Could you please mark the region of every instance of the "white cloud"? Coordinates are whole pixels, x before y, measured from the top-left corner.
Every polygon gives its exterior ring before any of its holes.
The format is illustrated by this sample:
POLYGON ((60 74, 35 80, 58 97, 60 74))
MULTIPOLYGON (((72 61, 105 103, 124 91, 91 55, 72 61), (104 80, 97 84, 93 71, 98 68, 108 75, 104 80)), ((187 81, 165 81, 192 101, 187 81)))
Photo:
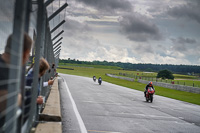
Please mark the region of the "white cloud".
POLYGON ((90 52, 85 56, 87 57, 80 57, 77 59, 91 61, 95 60, 104 61, 104 60, 108 61, 112 61, 116 62, 121 61, 119 62, 124 62, 139 63, 139 61, 134 57, 130 57, 129 58, 127 49, 120 49, 112 47, 110 47, 107 49, 104 47, 100 47, 102 46, 98 47, 97 47, 95 51, 90 52))
POLYGON ((149 63, 172 64, 197 64, 200 57, 200 41, 197 35, 199 35, 200 31, 197 25, 199 23, 194 23, 172 19, 173 15, 169 16, 168 13, 169 9, 175 9, 175 7, 179 7, 186 4, 186 0, 175 1, 171 0, 158 1, 154 0, 151 1, 147 0, 142 1, 136 0, 126 0, 125 2, 120 0, 106 0, 102 1, 82 0, 77 0, 73 1, 69 1, 69 6, 67 9, 67 22, 65 26, 65 32, 62 46, 61 58, 75 58, 81 60, 86 60, 90 61, 95 60, 119 61, 123 62, 140 63, 149 63), (127 7, 127 10, 121 10, 127 7), (184 22, 184 26, 180 27, 184 22), (128 2, 130 6, 127 6, 128 2))
POLYGON ((144 54, 141 59, 143 63, 144 62, 149 63, 155 64, 153 63, 160 64, 190 64, 192 63, 187 60, 183 58, 179 58, 170 56, 162 56, 158 54, 144 54))

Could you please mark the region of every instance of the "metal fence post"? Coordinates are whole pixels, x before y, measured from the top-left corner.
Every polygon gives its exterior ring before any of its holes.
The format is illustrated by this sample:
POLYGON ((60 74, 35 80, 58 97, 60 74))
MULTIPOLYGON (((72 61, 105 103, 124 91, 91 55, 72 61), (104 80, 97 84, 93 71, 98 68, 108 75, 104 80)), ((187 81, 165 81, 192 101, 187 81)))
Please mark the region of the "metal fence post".
POLYGON ((62 37, 58 39, 53 45, 54 46, 60 41, 64 38, 62 37))
POLYGON ((55 57, 60 53, 61 49, 60 49, 55 53, 55 57))
POLYGON ((41 14, 44 14, 44 4, 43 0, 37 0, 38 8, 38 13, 37 17, 38 15, 37 22, 37 33, 36 37, 37 35, 35 46, 36 44, 35 53, 35 59, 34 70, 33 79, 33 83, 32 87, 33 87, 31 102, 32 101, 31 105, 32 109, 31 107, 31 113, 29 114, 33 114, 29 117, 29 120, 28 125, 31 126, 27 129, 31 129, 32 125, 30 124, 35 120, 36 110, 36 100, 38 92, 38 83, 39 67, 39 63, 40 57, 42 53, 43 52, 39 50, 44 47, 43 44, 44 44, 42 39, 44 38, 43 35, 44 37, 44 32, 42 32, 44 25, 41 24, 45 24, 43 20, 43 15, 41 14))
POLYGON ((60 45, 55 51, 54 49, 54 53, 59 49, 62 47, 60 45))
POLYGON ((64 9, 69 5, 66 3, 62 6, 51 15, 48 19, 49 22, 51 19, 52 19, 64 9))
MULTIPOLYGON (((29 28, 30 22, 29 24, 30 20, 30 14, 32 9, 31 0, 27 0, 26 12, 25 17, 26 15, 25 21, 25 25, 24 29, 25 27, 24 31, 27 33, 29 33, 29 28)), ((18 117, 18 121, 17 128, 18 128, 17 132, 21 132, 23 124, 23 120, 25 111, 25 107, 23 103, 21 106, 22 110, 22 112, 19 118, 18 117)), ((22 101, 25 101, 25 94, 26 96, 25 89, 25 80, 22 80, 21 83, 22 84, 21 87, 22 101)), ((26 72, 26 65, 24 65, 22 70, 23 72, 21 73, 25 74, 26 72)), ((25 79, 25 75, 21 75, 23 76, 22 79, 25 79)))
POLYGON ((46 7, 54 1, 55 0, 47 0, 45 3, 45 7, 46 7))
POLYGON ((15 132, 17 128, 17 118, 16 114, 17 110, 17 98, 20 91, 21 76, 22 68, 21 64, 22 64, 23 43, 25 22, 26 6, 26 0, 16 0, 15 6, 14 21, 13 31, 12 38, 11 47, 11 51, 10 64, 16 68, 10 68, 9 73, 9 79, 13 79, 16 81, 14 82, 9 84, 8 87, 8 94, 13 94, 13 96, 7 99, 7 103, 6 120, 5 132, 15 132))
POLYGON ((55 27, 50 31, 52 33, 57 29, 63 24, 65 23, 65 20, 62 21, 55 27))
POLYGON ((52 48, 55 49, 59 46, 61 46, 62 42, 59 43, 59 44, 52 48))
POLYGON ((57 34, 52 40, 53 41, 65 31, 63 30, 57 34))

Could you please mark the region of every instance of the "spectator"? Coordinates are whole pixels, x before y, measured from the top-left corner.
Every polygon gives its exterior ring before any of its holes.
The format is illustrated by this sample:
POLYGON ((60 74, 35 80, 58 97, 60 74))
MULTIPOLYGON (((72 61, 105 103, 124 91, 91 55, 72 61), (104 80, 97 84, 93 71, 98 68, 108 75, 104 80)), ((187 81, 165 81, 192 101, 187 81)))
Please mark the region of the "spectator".
POLYGON ((51 81, 52 79, 58 76, 58 73, 56 73, 56 68, 55 68, 55 64, 54 63, 52 63, 52 66, 51 69, 49 69, 49 73, 52 71, 52 75, 53 75, 53 77, 51 77, 51 81), (51 70, 52 69, 52 70, 51 70))
MULTIPOLYGON (((43 82, 43 87, 50 86, 48 85, 53 85, 54 81, 55 80, 48 80, 47 82, 43 82)), ((27 75, 30 75, 30 73, 33 73, 33 68, 34 64, 33 62, 27 70, 27 75)), ((28 86, 32 86, 30 84, 30 82, 28 86)), ((30 77, 33 78, 33 75, 30 77)), ((50 68, 49 71, 51 70, 50 68)), ((32 81, 31 80, 31 82, 32 82, 32 81)))
MULTIPOLYGON (((49 68, 49 65, 47 61, 43 58, 40 59, 39 68, 39 76, 38 80, 40 81, 40 79, 45 73, 49 68)), ((33 71, 34 73, 33 69, 35 68, 31 68, 28 73, 26 77, 26 84, 27 86, 31 86, 33 81, 33 71)), ((40 87, 38 87, 38 96, 37 101, 41 101, 41 96, 39 96, 40 92, 40 87)), ((40 103, 42 102, 37 102, 38 104, 42 104, 44 102, 40 103)), ((53 84, 50 80, 49 84, 53 84)))
MULTIPOLYGON (((11 43, 13 38, 12 37, 14 36, 10 35, 7 40, 7 44, 6 44, 4 52, 0 57, 0 129, 4 124, 5 118, 6 104, 6 100, 8 91, 7 89, 9 82, 9 69, 11 68, 10 63, 10 59, 12 52, 10 51, 11 47, 11 43)), ((25 65, 25 64, 29 58, 29 54, 31 50, 32 44, 32 40, 27 33, 24 33, 23 44, 22 64, 22 66, 25 65)), ((18 97, 18 105, 20 105, 21 101, 21 94, 19 94, 18 97)), ((22 77, 24 76, 23 74, 22 77)))
MULTIPOLYGON (((37 96, 36 103, 39 105, 43 104, 43 96, 38 95, 40 94, 40 79, 45 73, 49 68, 49 65, 47 61, 43 58, 41 58, 39 64, 39 72, 38 81, 37 96)), ((24 116, 26 116, 23 121, 25 122, 29 115, 26 114, 28 114, 30 110, 30 106, 27 106, 31 103, 31 99, 32 91, 30 90, 28 91, 26 91, 25 98, 25 107, 24 116)), ((33 65, 31 69, 28 72, 26 78, 26 86, 32 86, 33 81, 34 65, 33 65)))

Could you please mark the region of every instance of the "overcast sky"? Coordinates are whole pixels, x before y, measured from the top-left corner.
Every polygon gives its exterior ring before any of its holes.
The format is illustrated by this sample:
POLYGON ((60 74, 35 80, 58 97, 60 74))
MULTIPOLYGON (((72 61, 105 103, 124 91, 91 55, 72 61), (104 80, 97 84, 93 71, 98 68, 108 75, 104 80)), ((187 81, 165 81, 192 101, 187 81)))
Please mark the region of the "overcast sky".
POLYGON ((69 5, 66 9, 66 22, 64 26, 64 30, 62 48, 60 58, 65 59, 69 58, 87 61, 99 60, 101 61, 106 60, 106 61, 138 63, 169 64, 181 64, 200 65, 200 4, 199 0, 123 0, 66 0, 69 5))

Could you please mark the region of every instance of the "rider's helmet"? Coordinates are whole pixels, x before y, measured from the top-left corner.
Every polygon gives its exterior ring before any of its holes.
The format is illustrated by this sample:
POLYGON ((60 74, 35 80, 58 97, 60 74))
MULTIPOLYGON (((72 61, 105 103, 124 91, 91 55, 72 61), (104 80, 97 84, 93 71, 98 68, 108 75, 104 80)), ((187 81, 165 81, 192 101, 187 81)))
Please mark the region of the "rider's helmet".
POLYGON ((149 82, 149 85, 152 86, 152 82, 149 82))

